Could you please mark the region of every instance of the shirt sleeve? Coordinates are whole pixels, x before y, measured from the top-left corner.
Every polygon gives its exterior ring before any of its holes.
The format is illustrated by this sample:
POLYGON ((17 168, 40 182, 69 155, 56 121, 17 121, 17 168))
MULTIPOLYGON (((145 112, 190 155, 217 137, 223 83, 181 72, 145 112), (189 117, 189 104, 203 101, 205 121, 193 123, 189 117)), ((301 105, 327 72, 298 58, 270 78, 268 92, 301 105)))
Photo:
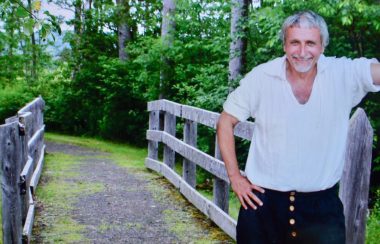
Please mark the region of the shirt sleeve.
POLYGON ((352 89, 353 94, 352 107, 356 106, 363 98, 368 92, 376 92, 380 91, 380 86, 374 84, 371 73, 371 64, 379 62, 375 59, 358 58, 360 59, 354 59, 351 63, 349 69, 352 73, 353 84, 352 89))
POLYGON ((246 121, 250 116, 254 117, 258 105, 259 95, 258 79, 255 76, 254 71, 250 71, 240 82, 240 85, 232 92, 228 95, 227 99, 223 105, 224 111, 230 114, 235 117, 240 121, 246 121))

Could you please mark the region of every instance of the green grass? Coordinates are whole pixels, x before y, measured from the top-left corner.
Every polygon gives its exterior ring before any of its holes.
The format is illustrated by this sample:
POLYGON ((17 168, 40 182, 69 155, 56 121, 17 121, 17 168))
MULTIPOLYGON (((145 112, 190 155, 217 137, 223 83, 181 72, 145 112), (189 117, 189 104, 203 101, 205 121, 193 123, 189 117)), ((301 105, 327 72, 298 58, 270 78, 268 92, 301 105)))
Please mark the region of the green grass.
POLYGON ((70 136, 52 133, 46 133, 45 136, 46 140, 50 140, 56 142, 67 143, 94 149, 104 152, 111 153, 106 157, 113 160, 120 166, 125 167, 142 169, 145 168, 143 159, 147 156, 147 148, 140 148, 123 143, 117 143, 109 141, 99 139, 84 137, 80 137, 70 136))
POLYGON ((377 201, 372 209, 369 217, 367 222, 366 237, 366 243, 369 244, 375 244, 379 243, 380 237, 380 189, 378 189, 376 193, 376 197, 377 201))
POLYGON ((85 227, 74 220, 67 213, 72 210, 77 198, 86 194, 90 194, 104 190, 104 185, 97 183, 89 184, 76 179, 78 173, 76 170, 78 166, 78 162, 84 158, 83 156, 74 156, 61 153, 55 153, 53 154, 47 154, 45 158, 45 163, 40 183, 36 193, 38 203, 43 209, 42 213, 36 216, 35 230, 39 235, 43 242, 55 242, 68 243, 78 242, 85 243, 89 241, 81 234, 85 227), (40 226, 44 226, 44 231, 39 230, 40 226), (68 182, 67 178, 74 179, 68 182))

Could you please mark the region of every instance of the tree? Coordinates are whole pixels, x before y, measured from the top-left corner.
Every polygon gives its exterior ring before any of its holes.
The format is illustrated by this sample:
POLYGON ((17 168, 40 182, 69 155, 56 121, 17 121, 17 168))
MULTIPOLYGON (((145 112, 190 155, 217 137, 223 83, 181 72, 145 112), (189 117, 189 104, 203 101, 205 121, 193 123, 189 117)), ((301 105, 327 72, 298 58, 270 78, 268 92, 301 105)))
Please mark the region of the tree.
POLYGON ((118 37, 119 59, 123 61, 127 60, 129 59, 129 55, 126 51, 126 43, 131 41, 132 38, 130 28, 128 24, 130 18, 129 13, 130 7, 128 1, 129 0, 116 0, 117 6, 118 4, 119 15, 120 17, 118 25, 118 37))
POLYGON ((174 39, 175 23, 174 18, 174 14, 176 6, 175 4, 175 0, 164 0, 163 3, 162 18, 161 37, 163 49, 164 50, 162 57, 162 62, 163 64, 160 76, 160 93, 159 98, 161 99, 165 97, 165 91, 171 82, 172 76, 170 71, 173 69, 173 64, 169 57, 165 55, 166 51, 172 47, 174 39))
POLYGON ((245 55, 247 46, 246 29, 247 20, 248 12, 248 0, 232 0, 231 13, 231 25, 230 34, 231 32, 230 54, 228 80, 228 85, 229 93, 234 89, 234 85, 239 79, 243 74, 244 67, 245 63, 245 55))

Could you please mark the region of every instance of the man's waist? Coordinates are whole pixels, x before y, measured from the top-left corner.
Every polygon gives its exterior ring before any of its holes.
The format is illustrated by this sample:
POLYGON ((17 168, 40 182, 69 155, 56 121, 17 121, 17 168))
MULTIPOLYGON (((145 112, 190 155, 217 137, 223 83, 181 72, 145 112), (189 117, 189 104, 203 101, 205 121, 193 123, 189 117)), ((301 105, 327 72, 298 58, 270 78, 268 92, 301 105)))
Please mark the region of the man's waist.
POLYGON ((337 184, 333 186, 333 187, 322 190, 305 192, 301 191, 294 190, 288 191, 281 191, 270 189, 264 187, 265 193, 267 193, 277 195, 282 195, 286 196, 293 195, 308 197, 308 196, 313 197, 317 197, 325 195, 338 193, 338 184, 337 184))

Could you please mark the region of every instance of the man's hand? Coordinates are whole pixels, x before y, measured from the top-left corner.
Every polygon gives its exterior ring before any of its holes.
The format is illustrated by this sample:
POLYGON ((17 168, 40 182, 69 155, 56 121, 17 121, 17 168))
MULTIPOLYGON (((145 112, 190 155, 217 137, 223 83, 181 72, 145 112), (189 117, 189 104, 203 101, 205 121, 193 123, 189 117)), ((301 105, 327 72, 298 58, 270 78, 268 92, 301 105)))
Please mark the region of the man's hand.
POLYGON ((237 196, 244 209, 248 209, 248 205, 254 209, 257 209, 257 205, 258 205, 262 206, 263 204, 261 200, 253 193, 253 190, 260 191, 258 192, 264 193, 264 189, 260 188, 260 187, 253 184, 245 177, 241 176, 243 175, 238 174, 238 175, 231 177, 230 178, 231 186, 233 190, 237 196))
POLYGON ((256 205, 262 205, 261 201, 251 190, 255 190, 259 191, 263 193, 265 191, 259 187, 254 185, 246 178, 241 175, 238 166, 237 157, 236 159, 235 143, 233 131, 235 125, 239 122, 237 118, 225 112, 222 112, 217 125, 217 133, 219 146, 225 165, 231 184, 233 190, 244 208, 247 209, 248 205, 254 209, 257 209, 256 205))

